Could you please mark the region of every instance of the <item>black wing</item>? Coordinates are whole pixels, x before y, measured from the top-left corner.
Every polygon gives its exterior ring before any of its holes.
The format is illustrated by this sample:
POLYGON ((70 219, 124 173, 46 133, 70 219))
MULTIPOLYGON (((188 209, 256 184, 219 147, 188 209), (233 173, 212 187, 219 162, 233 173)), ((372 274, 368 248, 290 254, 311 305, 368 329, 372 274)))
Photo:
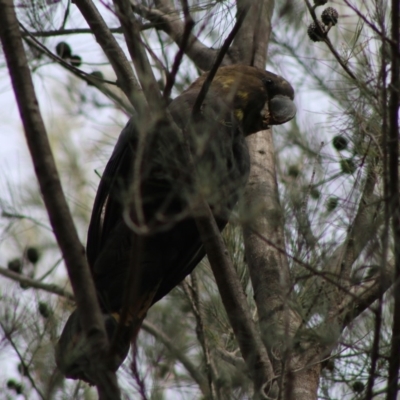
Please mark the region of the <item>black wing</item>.
MULTIPOLYGON (((139 255, 132 252, 138 245, 138 235, 126 225, 122 217, 124 208, 132 206, 126 196, 131 195, 130 188, 133 172, 133 166, 137 151, 139 130, 132 118, 122 132, 102 177, 96 197, 88 233, 87 252, 102 308, 106 312, 118 312, 122 305, 124 288, 129 268, 136 268, 134 275, 136 279, 134 290, 138 292, 136 298, 149 306, 163 297, 192 271, 205 255, 195 222, 188 214, 187 198, 193 195, 198 185, 211 183, 209 202, 216 215, 219 228, 223 230, 230 212, 237 200, 239 191, 243 188, 248 175, 249 161, 244 138, 230 112, 224 109, 222 105, 211 102, 203 107, 203 118, 193 126, 186 126, 197 93, 186 93, 173 101, 169 108, 178 126, 190 133, 192 152, 196 162, 200 182, 194 183, 185 166, 179 141, 171 130, 161 123, 152 131, 144 154, 141 177, 141 195, 145 219, 155 232, 141 237, 139 255), (162 212, 164 218, 154 217, 162 212)), ((130 209, 129 214, 136 223, 136 213, 130 209)), ((133 305, 134 309, 142 309, 142 305, 133 305)))

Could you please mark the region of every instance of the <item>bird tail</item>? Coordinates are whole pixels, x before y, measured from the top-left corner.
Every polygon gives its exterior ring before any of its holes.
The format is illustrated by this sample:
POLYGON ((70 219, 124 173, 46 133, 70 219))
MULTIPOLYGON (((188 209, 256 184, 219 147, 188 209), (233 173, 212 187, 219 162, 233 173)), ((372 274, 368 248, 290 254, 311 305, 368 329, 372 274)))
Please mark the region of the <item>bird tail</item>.
MULTIPOLYGON (((109 342, 111 345, 110 351, 111 359, 111 367, 115 372, 126 358, 128 354, 131 343, 135 343, 144 319, 148 310, 151 306, 158 287, 141 295, 134 299, 127 311, 109 313, 103 315, 104 322, 109 342)), ((80 379, 94 385, 94 380, 91 376, 90 370, 91 352, 89 340, 87 339, 81 326, 79 312, 75 309, 68 319, 56 347, 56 363, 59 369, 67 378, 74 379, 80 379)))
MULTIPOLYGON (((80 379, 94 385, 94 380, 91 376, 91 360, 92 352, 89 340, 84 333, 80 321, 79 310, 75 310, 69 317, 57 344, 55 353, 56 363, 59 369, 67 378, 74 379, 80 379)), ((112 369, 116 371, 125 359, 129 351, 131 334, 130 327, 123 327, 118 341, 114 346, 114 350, 110 360, 112 369)), ((110 314, 103 314, 104 323, 109 340, 113 338, 118 326, 118 321, 110 314)))

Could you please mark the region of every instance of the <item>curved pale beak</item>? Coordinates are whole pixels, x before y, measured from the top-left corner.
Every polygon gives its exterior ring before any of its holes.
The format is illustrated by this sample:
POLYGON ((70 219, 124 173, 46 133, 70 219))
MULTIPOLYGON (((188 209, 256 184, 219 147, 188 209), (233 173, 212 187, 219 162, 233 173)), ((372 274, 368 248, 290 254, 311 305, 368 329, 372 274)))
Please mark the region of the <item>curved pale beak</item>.
POLYGON ((282 124, 292 119, 296 114, 297 109, 293 101, 289 97, 281 95, 276 95, 270 100, 269 105, 269 112, 271 121, 270 124, 277 125, 282 124))

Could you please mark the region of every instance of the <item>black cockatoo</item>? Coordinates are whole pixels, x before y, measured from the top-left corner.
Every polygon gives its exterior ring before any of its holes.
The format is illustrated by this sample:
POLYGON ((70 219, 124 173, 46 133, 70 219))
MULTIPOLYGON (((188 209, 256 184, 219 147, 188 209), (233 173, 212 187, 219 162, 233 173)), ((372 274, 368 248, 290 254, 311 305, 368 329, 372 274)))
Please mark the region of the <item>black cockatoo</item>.
MULTIPOLYGON (((163 118, 132 117, 122 132, 103 174, 95 200, 88 232, 87 256, 103 313, 107 332, 111 340, 116 330, 125 299, 130 299, 128 317, 124 322, 116 345, 115 370, 127 356, 130 343, 136 336, 149 308, 175 287, 192 271, 205 255, 190 206, 200 194, 210 205, 218 226, 222 230, 228 221, 229 215, 244 190, 250 169, 250 163, 245 137, 275 124, 281 124, 293 118, 296 112, 293 87, 284 79, 270 72, 243 65, 234 65, 219 68, 199 112, 193 116, 192 110, 207 74, 202 75, 185 91, 170 103, 168 110, 176 125, 181 129, 180 134, 163 118), (188 167, 185 149, 190 148, 195 171, 188 167)), ((84 350, 85 342, 79 320, 78 312, 74 311, 66 323, 56 350, 56 358, 59 368, 67 377, 93 382, 84 367, 88 361, 84 350)))

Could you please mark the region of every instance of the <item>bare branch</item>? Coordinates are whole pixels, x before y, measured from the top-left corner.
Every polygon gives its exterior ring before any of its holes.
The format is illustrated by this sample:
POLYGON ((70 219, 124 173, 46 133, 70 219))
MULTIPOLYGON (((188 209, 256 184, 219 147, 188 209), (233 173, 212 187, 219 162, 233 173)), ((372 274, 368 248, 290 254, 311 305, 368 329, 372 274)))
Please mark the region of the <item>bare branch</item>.
POLYGON ((274 390, 271 384, 274 374, 267 354, 261 340, 260 334, 255 325, 252 319, 243 288, 231 260, 208 204, 203 200, 199 200, 199 205, 195 208, 202 211, 199 213, 194 210, 194 215, 201 215, 196 218, 196 224, 198 229, 209 260, 221 297, 240 349, 248 369, 255 379, 255 391, 260 393, 265 386, 267 391, 274 390))
POLYGON ((22 41, 17 18, 12 0, 0 0, 0 35, 11 79, 23 124, 28 145, 51 224, 65 261, 80 313, 82 326, 92 346, 91 350, 95 349, 92 366, 101 399, 119 398, 119 390, 114 372, 100 369, 106 365, 108 341, 102 317, 90 271, 85 256, 84 250, 80 241, 65 199, 43 121, 40 112, 22 41))
POLYGON ((342 330, 346 326, 364 311, 370 307, 379 297, 383 293, 389 289, 393 284, 393 279, 395 270, 394 263, 388 262, 384 271, 379 271, 367 281, 362 283, 361 285, 356 285, 350 288, 351 295, 347 295, 337 309, 338 313, 342 315, 342 330))
MULTIPOLYGON (((29 31, 25 33, 21 34, 24 36, 28 36, 27 35, 35 37, 48 37, 61 36, 79 34, 93 34, 92 30, 87 28, 77 28, 73 29, 54 30, 40 31, 29 31)), ((118 33, 122 34, 122 28, 109 28, 111 33, 118 33)))
POLYGON ((48 284, 40 282, 23 275, 9 270, 3 267, 0 267, 0 275, 4 276, 18 282, 30 287, 40 289, 45 291, 51 293, 64 297, 70 300, 74 300, 75 299, 72 293, 69 292, 54 284, 48 284))
POLYGON ((117 88, 115 82, 97 78, 73 66, 53 53, 33 37, 32 38, 24 37, 24 41, 37 50, 59 64, 64 68, 87 83, 95 87, 102 93, 120 107, 126 112, 132 115, 134 113, 134 109, 122 90, 118 86, 117 88))
POLYGON ((194 26, 194 22, 189 13, 187 5, 185 8, 185 22, 183 35, 179 50, 176 56, 170 73, 168 73, 165 87, 163 95, 164 100, 168 101, 171 91, 175 82, 175 79, 179 69, 182 60, 189 43, 189 39, 192 30, 194 26))
POLYGON ((214 380, 217 376, 215 369, 213 367, 210 354, 210 350, 207 338, 205 332, 204 324, 198 289, 198 284, 195 270, 190 274, 192 284, 189 286, 187 282, 183 281, 181 285, 187 297, 196 320, 196 331, 197 337, 202 347, 204 356, 207 374, 208 386, 209 391, 208 395, 212 400, 217 398, 214 380))
MULTIPOLYGON (((62 36, 80 34, 93 34, 93 31, 91 29, 83 28, 77 28, 73 29, 52 30, 42 31, 28 32, 29 36, 40 37, 47 37, 62 36)), ((146 24, 139 24, 139 30, 142 31, 146 30, 156 27, 151 22, 146 24)), ((110 33, 123 34, 122 26, 117 28, 109 28, 110 33)))
POLYGON ((391 44, 395 44, 395 43, 391 38, 386 35, 384 31, 380 31, 366 16, 362 14, 358 8, 357 8, 347 0, 344 0, 344 3, 356 13, 358 17, 364 21, 380 38, 382 41, 386 41, 391 44))
POLYGON ((366 180, 363 191, 354 220, 351 226, 348 230, 348 234, 343 242, 334 252, 327 262, 323 269, 324 271, 331 272, 332 276, 336 275, 344 282, 344 286, 348 286, 350 279, 351 269, 353 264, 357 259, 362 251, 370 240, 375 236, 378 228, 382 221, 378 218, 381 201, 374 195, 374 190, 377 179, 374 165, 369 165, 366 180))
POLYGON ((160 91, 144 47, 141 42, 138 24, 132 11, 129 0, 113 0, 116 7, 117 15, 121 23, 128 49, 141 85, 143 89, 150 111, 159 112, 164 108, 164 103, 162 99, 160 91))
POLYGON ((179 349, 173 341, 153 324, 149 321, 145 320, 142 325, 143 329, 149 333, 153 336, 158 340, 163 343, 168 350, 186 369, 190 375, 199 386, 205 396, 208 392, 208 386, 207 382, 205 378, 198 367, 192 363, 192 362, 184 353, 181 349, 179 349))
POLYGON ((119 87, 122 89, 131 103, 136 109, 140 110, 145 103, 141 89, 134 75, 130 64, 123 51, 110 31, 104 20, 91 0, 75 0, 75 3, 86 20, 101 47, 106 55, 116 74, 119 87))
POLYGON ((192 111, 192 115, 196 115, 200 110, 200 108, 205 98, 213 80, 222 62, 224 57, 228 50, 232 42, 239 31, 242 24, 247 15, 248 9, 244 9, 239 16, 234 26, 225 41, 223 45, 219 51, 215 61, 203 84, 194 104, 192 111))
MULTIPOLYGON (((150 9, 131 0, 131 4, 133 11, 153 23, 157 28, 162 30, 168 34, 177 44, 182 49, 185 29, 185 24, 179 17, 178 13, 168 5, 164 4, 162 11, 157 9, 150 9)), ((187 40, 188 44, 186 47, 185 53, 195 64, 199 68, 205 71, 211 69, 217 54, 217 50, 211 49, 206 46, 194 35, 190 33, 187 40)), ((223 62, 223 65, 227 65, 233 63, 229 58, 223 62)))

